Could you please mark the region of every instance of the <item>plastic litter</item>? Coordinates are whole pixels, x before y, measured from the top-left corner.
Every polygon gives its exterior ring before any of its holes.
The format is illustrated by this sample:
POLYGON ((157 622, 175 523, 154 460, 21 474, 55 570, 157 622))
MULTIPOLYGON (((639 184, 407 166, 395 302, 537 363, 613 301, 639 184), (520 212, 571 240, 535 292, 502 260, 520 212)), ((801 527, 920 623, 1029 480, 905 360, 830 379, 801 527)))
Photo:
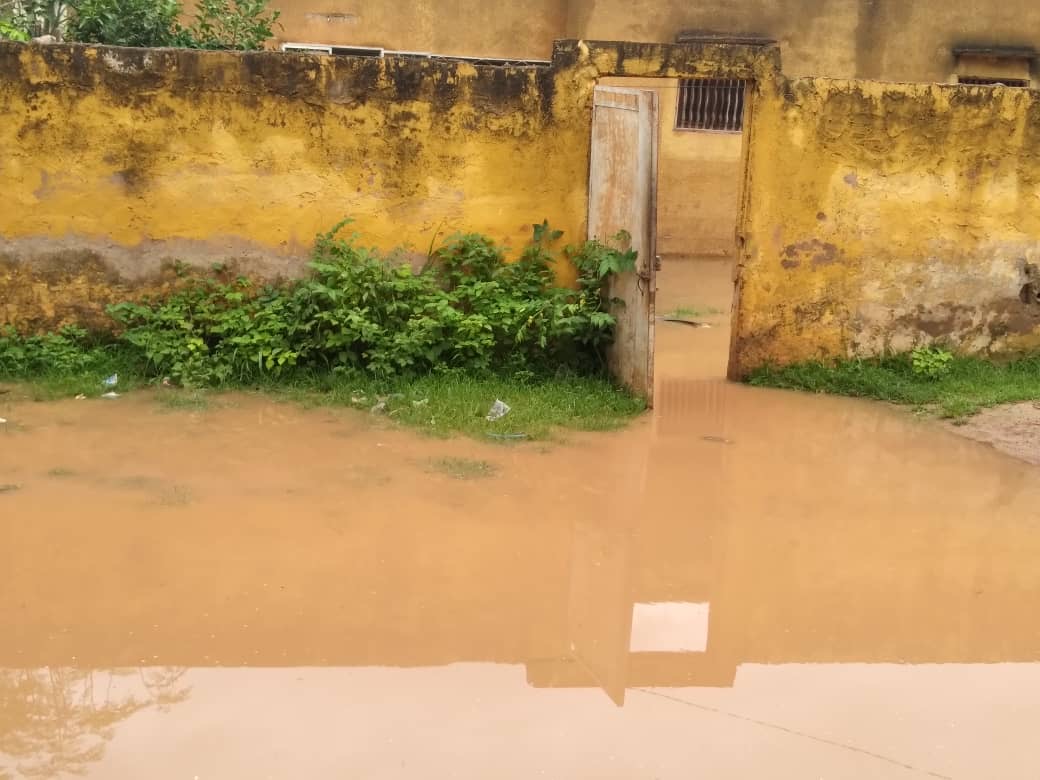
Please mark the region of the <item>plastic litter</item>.
POLYGON ((503 401, 496 399, 486 416, 486 420, 490 422, 496 421, 506 416, 511 411, 511 407, 504 403, 503 401))
POLYGON ((101 383, 106 387, 115 387, 118 383, 118 375, 119 374, 115 373, 110 376, 104 379, 101 383))
POLYGON ((0 424, 6 424, 7 422, 8 421, 4 418, 0 418, 0 424))
POLYGON ((84 400, 88 397, 84 394, 78 394, 75 396, 75 400, 84 400))
POLYGON ((108 399, 113 399, 121 397, 119 393, 112 391, 104 393, 100 397, 108 399))

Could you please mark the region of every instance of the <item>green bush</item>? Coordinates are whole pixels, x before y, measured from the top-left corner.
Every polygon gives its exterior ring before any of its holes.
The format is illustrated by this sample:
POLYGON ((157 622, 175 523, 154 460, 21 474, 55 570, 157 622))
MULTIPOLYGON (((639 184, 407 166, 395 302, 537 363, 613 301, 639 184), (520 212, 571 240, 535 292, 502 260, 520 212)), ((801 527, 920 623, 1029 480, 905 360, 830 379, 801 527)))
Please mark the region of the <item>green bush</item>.
POLYGON ((67 37, 77 42, 136 47, 161 47, 174 45, 177 39, 177 20, 182 10, 179 0, 76 0, 73 6, 75 12, 68 25, 67 37))
POLYGON ((535 226, 534 239, 514 264, 505 262, 502 251, 483 235, 455 235, 433 253, 422 271, 358 245, 357 238, 338 238, 342 223, 317 240, 309 275, 303 280, 259 287, 245 278, 229 279, 222 272, 203 278, 187 276, 181 290, 163 299, 123 303, 110 307, 111 315, 122 328, 121 339, 141 352, 154 374, 196 386, 246 381, 264 375, 282 376, 298 368, 339 373, 362 373, 379 378, 410 377, 438 371, 548 373, 562 369, 583 373, 599 372, 616 323, 601 292, 608 275, 633 268, 636 254, 593 241, 563 250, 579 271, 577 290, 555 286, 553 243, 561 236, 544 224, 535 226))
POLYGON ((948 373, 953 355, 948 351, 934 347, 917 347, 911 353, 912 368, 915 375, 922 376, 933 380, 938 379, 948 373))
POLYGON ((180 33, 180 43, 185 46, 204 49, 255 50, 263 49, 266 41, 273 37, 280 11, 268 9, 269 0, 199 0, 192 25, 180 33))

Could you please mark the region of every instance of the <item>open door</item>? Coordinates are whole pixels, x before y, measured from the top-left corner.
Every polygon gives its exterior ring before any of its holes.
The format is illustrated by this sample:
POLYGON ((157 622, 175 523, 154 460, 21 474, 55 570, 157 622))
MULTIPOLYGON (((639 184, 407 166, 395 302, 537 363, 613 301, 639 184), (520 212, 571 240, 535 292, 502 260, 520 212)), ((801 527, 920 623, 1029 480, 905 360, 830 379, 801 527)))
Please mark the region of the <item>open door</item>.
POLYGON ((609 369, 620 382, 653 404, 653 355, 656 252, 656 196, 659 111, 657 94, 650 90, 597 86, 594 92, 590 170, 588 226, 588 237, 607 241, 623 229, 631 235, 631 246, 638 254, 636 270, 611 280, 610 296, 622 302, 611 309, 617 321, 615 342, 608 353, 609 369))

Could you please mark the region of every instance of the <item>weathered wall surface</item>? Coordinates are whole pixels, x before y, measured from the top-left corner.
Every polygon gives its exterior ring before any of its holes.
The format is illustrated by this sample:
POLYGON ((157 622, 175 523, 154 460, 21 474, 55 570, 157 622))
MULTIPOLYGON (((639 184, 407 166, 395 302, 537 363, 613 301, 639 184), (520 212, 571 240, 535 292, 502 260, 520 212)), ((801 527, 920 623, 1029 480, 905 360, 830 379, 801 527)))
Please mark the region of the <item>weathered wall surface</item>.
POLYGON ((281 11, 281 29, 276 30, 276 43, 297 42, 378 47, 397 50, 479 57, 549 59, 555 40, 565 37, 566 0, 526 0, 522 3, 490 3, 483 0, 398 0, 390 3, 380 0, 275 0, 271 6, 281 11))
POLYGON ((1008 0, 1002 3, 982 3, 972 0, 703 0, 569 0, 566 36, 605 40, 672 41, 683 30, 765 35, 779 41, 787 74, 908 81, 947 81, 954 70, 953 47, 966 43, 1040 47, 1040 6, 1026 0, 1008 0))
POLYGON ((0 44, 0 146, 0 192, 0 321, 37 328, 102 312, 105 301, 124 296, 126 286, 154 285, 163 260, 175 259, 198 264, 233 259, 255 274, 292 274, 302 269, 315 235, 349 215, 365 240, 385 249, 403 245, 423 254, 435 236, 459 229, 481 231, 517 249, 530 237, 530 222, 547 218, 571 239, 583 236, 586 213, 591 92, 598 78, 611 75, 671 77, 719 73, 747 77, 776 70, 775 51, 705 47, 568 44, 558 47, 552 68, 491 67, 447 60, 336 58, 301 55, 0 44))
POLYGON ((997 351, 1040 347, 1040 93, 1022 90, 801 79, 789 81, 762 82, 752 121, 739 311, 734 327, 734 374, 764 363, 897 351, 936 341, 946 341, 963 351, 997 351))
POLYGON ((581 232, 588 128, 582 114, 583 96, 558 92, 548 69, 477 69, 462 63, 324 58, 273 53, 236 54, 7 45, 0 48, 0 110, 9 119, 0 125, 0 187, 6 203, 0 221, 0 252, 8 261, 0 281, 3 320, 16 323, 60 312, 63 298, 80 298, 85 284, 95 299, 118 280, 141 282, 153 276, 164 258, 199 263, 234 258, 254 272, 269 275, 299 271, 316 234, 349 215, 366 240, 386 248, 404 244, 424 253, 434 235, 464 228, 483 231, 516 247, 524 240, 525 224, 548 216, 572 238, 581 232), (48 288, 25 284, 26 265, 48 288), (69 285, 71 272, 90 279, 69 285))

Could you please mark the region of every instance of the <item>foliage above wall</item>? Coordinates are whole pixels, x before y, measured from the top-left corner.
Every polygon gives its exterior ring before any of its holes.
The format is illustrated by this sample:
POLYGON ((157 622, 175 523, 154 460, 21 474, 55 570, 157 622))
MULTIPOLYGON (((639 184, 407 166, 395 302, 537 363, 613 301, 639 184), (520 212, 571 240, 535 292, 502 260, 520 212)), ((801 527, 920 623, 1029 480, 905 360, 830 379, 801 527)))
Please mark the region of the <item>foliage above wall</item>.
POLYGON ((135 47, 181 47, 207 49, 259 50, 272 38, 280 12, 268 8, 269 0, 200 0, 196 5, 192 22, 186 28, 178 22, 184 10, 180 0, 6 0, 0 0, 0 39, 26 41, 33 37, 48 35, 58 40, 135 47))

